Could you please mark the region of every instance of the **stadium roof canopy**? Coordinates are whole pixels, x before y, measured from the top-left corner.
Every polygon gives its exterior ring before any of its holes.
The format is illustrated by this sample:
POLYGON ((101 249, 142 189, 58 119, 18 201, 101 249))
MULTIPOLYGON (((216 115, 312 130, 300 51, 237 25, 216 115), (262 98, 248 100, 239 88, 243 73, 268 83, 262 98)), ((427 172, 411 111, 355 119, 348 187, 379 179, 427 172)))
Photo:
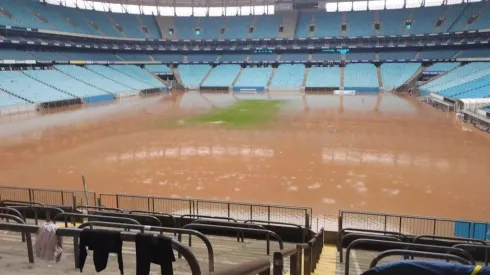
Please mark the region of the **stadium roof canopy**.
POLYGON ((84 9, 92 9, 104 11, 136 13, 187 16, 194 14, 196 16, 204 16, 209 14, 210 16, 231 15, 273 14, 276 7, 283 4, 294 6, 307 6, 329 11, 352 11, 390 9, 411 8, 429 6, 450 5, 471 2, 486 1, 484 0, 33 0, 44 2, 51 4, 59 4, 70 7, 78 7, 84 9))

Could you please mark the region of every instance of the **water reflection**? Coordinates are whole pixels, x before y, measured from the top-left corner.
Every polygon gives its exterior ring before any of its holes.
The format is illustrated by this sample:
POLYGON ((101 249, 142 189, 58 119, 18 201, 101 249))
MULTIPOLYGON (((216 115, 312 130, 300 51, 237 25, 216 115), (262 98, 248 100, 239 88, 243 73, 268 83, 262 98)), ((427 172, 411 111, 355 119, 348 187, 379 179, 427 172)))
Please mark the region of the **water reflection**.
POLYGON ((180 146, 176 147, 158 148, 144 149, 133 152, 128 152, 120 154, 111 154, 105 158, 106 161, 111 162, 117 161, 138 160, 156 158, 161 158, 165 157, 169 158, 196 157, 230 156, 254 157, 263 158, 269 158, 274 156, 274 150, 269 148, 261 147, 242 146, 238 147, 234 146, 180 146))
POLYGON ((393 166, 415 166, 425 168, 432 168, 444 171, 449 170, 451 167, 450 163, 445 159, 426 156, 419 156, 406 153, 387 152, 372 150, 366 150, 346 148, 323 148, 322 153, 322 161, 325 163, 335 162, 341 164, 375 164, 393 166))

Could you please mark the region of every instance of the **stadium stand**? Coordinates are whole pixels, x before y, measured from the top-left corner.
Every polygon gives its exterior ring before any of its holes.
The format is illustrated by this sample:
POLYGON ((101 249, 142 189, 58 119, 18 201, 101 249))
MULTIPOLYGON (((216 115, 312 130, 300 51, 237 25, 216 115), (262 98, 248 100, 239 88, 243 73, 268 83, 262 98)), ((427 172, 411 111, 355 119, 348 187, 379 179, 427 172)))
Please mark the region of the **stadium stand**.
POLYGON ((235 16, 233 17, 228 17, 226 28, 226 29, 223 36, 224 39, 234 39, 245 38, 249 37, 249 26, 252 25, 254 17, 252 16, 235 16))
POLYGON ((218 54, 189 54, 187 57, 187 61, 190 62, 215 62, 218 56, 216 55, 218 54))
POLYGON ((273 38, 278 36, 278 31, 283 19, 282 20, 282 16, 272 15, 268 15, 270 16, 255 16, 255 26, 254 30, 251 34, 251 38, 273 38))
POLYGON ((457 68, 438 78, 420 87, 421 90, 427 92, 439 93, 447 91, 443 94, 449 96, 461 92, 460 88, 466 88, 462 86, 471 82, 487 76, 490 74, 490 64, 482 62, 474 62, 457 68), (456 90, 445 91, 452 88, 455 87, 456 90))
POLYGON ((365 52, 367 53, 354 52, 350 52, 345 55, 347 60, 375 60, 375 54, 373 53, 365 52))
POLYGON ((231 65, 219 65, 214 68, 208 76, 202 83, 201 87, 205 87, 209 88, 214 87, 227 87, 225 88, 231 87, 239 73, 241 68, 239 65, 229 64, 231 65))
POLYGON ((401 60, 412 59, 414 58, 416 53, 411 51, 395 51, 391 52, 380 52, 379 55, 379 59, 382 60, 401 60))
POLYGON ((424 50, 420 52, 418 59, 448 59, 453 58, 460 52, 457 50, 424 50))
POLYGON ((112 13, 108 15, 111 20, 118 25, 115 25, 115 26, 117 30, 117 26, 121 28, 122 32, 128 37, 135 38, 146 38, 145 32, 141 29, 140 22, 137 15, 133 15, 122 13, 112 13))
POLYGON ((490 50, 486 49, 473 49, 469 50, 465 50, 460 53, 457 57, 460 58, 467 58, 486 57, 490 57, 490 50))
POLYGON ((55 65, 55 68, 60 71, 80 81, 104 91, 115 94, 120 94, 124 93, 131 92, 133 89, 123 85, 113 80, 107 78, 97 73, 87 69, 79 66, 67 65, 55 65))
POLYGON ((378 91, 379 87, 376 69, 375 65, 369 64, 349 64, 345 67, 344 74, 344 90, 369 91, 378 91))
POLYGON ((265 88, 269 80, 272 73, 272 68, 268 67, 264 68, 248 67, 245 68, 237 81, 234 86, 234 91, 263 91, 265 88))
POLYGON ((444 72, 449 71, 459 66, 461 64, 457 62, 447 62, 443 63, 441 62, 437 62, 439 63, 435 63, 431 66, 426 69, 426 71, 431 72, 444 72))
POLYGON ((249 57, 248 61, 251 62, 272 62, 276 61, 278 55, 270 53, 272 54, 251 54, 249 57))
POLYGON ((68 61, 69 59, 65 56, 58 52, 47 52, 49 51, 44 52, 38 51, 34 51, 36 52, 29 52, 29 54, 33 56, 35 60, 50 61, 68 61))
POLYGON ((157 61, 170 62, 180 62, 184 61, 184 55, 176 54, 168 54, 154 53, 150 55, 157 61))
POLYGON ((196 18, 190 17, 192 18, 184 17, 176 17, 174 20, 174 26, 177 30, 177 34, 179 39, 196 39, 200 38, 196 35, 196 30, 195 30, 197 26, 196 18))
POLYGON ((167 74, 171 73, 171 71, 169 67, 165 65, 155 64, 151 64, 149 65, 145 65, 145 69, 146 69, 150 72, 157 75, 162 74, 167 74))
POLYGON ((182 85, 186 88, 191 89, 195 89, 199 87, 204 78, 208 73, 211 68, 209 65, 180 65, 178 68, 182 82, 182 85))
POLYGON ((284 53, 280 55, 280 61, 286 61, 299 62, 308 60, 308 54, 306 53, 284 53))
POLYGON ((108 13, 89 10, 80 11, 84 14, 83 15, 87 21, 87 23, 97 29, 101 34, 105 36, 116 37, 120 37, 124 36, 122 32, 116 29, 115 25, 111 21, 108 13))
POLYGON ((384 88, 397 88, 401 86, 407 82, 417 71, 420 68, 421 64, 417 63, 385 63, 381 65, 381 69, 383 84, 384 88))
MULTIPOLYGON (((379 21, 381 22, 380 26, 379 35, 395 35, 404 34, 406 29, 404 25, 405 21, 409 19, 411 10, 409 9, 399 9, 397 10, 381 10, 379 13, 379 21)), ((374 29, 374 24, 372 28, 374 29)))
POLYGON ((72 60, 93 61, 120 61, 120 59, 115 56, 116 55, 110 53, 96 52, 61 52, 64 56, 68 58, 68 60, 72 60))
POLYGON ((338 67, 312 67, 309 71, 307 78, 306 84, 306 88, 340 88, 340 81, 341 69, 338 67))
POLYGON ((0 108, 28 104, 28 102, 18 97, 1 90, 0 91, 0 108))
POLYGON ((34 60, 35 58, 27 52, 18 50, 8 49, 0 49, 0 60, 34 60))
POLYGON ((2 71, 0 74, 0 88, 21 98, 32 103, 43 103, 76 99, 74 96, 63 92, 37 81, 20 71, 2 71))
POLYGON ((133 78, 110 67, 105 66, 101 65, 87 65, 86 68, 95 72, 106 78, 111 79, 121 84, 130 88, 130 90, 142 90, 154 88, 153 86, 147 83, 138 80, 133 78))
MULTIPOLYGON (((312 15, 314 15, 315 21, 315 37, 319 37, 342 36, 341 28, 342 18, 342 14, 338 13, 328 14, 328 16, 325 16, 321 13, 316 13, 312 15)), ((305 29, 308 29, 308 24, 305 29)))
POLYGON ((221 38, 220 35, 220 29, 224 26, 226 21, 226 17, 210 17, 206 18, 201 18, 199 22, 201 23, 199 25, 202 39, 217 39, 221 38))
POLYGON ((314 61, 330 61, 341 60, 341 55, 338 53, 327 53, 322 52, 318 53, 313 53, 312 56, 311 60, 314 61))
POLYGON ((128 77, 150 85, 150 88, 166 88, 165 84, 159 80, 143 69, 135 65, 111 65, 110 68, 111 68, 121 73, 122 73, 128 77))
POLYGON ((125 61, 152 61, 152 60, 149 55, 141 53, 117 53, 117 56, 121 59, 125 61))
POLYGON ((242 62, 246 60, 248 55, 246 54, 222 54, 220 57, 219 61, 222 62, 242 62))
POLYGON ((374 13, 369 12, 365 11, 354 11, 352 12, 346 12, 345 17, 347 18, 345 22, 347 25, 346 36, 372 36, 376 35, 374 24, 374 13))
MULTIPOLYGON (((313 19, 314 13, 312 12, 303 11, 299 11, 299 14, 296 28, 295 37, 298 38, 304 38, 313 36, 310 33, 309 29, 310 25, 314 22, 313 19)), ((340 26, 339 29, 340 31, 340 26)))
POLYGON ((114 99, 113 95, 79 81, 59 71, 55 70, 27 70, 23 73, 40 82, 56 89, 65 93, 84 99, 85 102, 93 103, 96 102, 105 101, 114 99))
POLYGON ((278 67, 276 72, 271 82, 269 89, 272 90, 300 90, 303 82, 305 70, 305 66, 301 64, 283 64, 278 67))

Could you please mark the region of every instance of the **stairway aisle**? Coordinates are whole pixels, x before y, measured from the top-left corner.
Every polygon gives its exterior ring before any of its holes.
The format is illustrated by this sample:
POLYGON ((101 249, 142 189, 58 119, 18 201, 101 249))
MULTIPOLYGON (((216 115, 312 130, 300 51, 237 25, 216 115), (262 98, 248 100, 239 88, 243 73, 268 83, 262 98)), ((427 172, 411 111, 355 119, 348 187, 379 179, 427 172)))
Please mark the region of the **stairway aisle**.
POLYGON ((312 275, 332 275, 336 274, 337 256, 337 250, 335 245, 325 245, 323 249, 321 256, 320 254, 320 259, 317 265, 315 272, 312 273, 312 275))

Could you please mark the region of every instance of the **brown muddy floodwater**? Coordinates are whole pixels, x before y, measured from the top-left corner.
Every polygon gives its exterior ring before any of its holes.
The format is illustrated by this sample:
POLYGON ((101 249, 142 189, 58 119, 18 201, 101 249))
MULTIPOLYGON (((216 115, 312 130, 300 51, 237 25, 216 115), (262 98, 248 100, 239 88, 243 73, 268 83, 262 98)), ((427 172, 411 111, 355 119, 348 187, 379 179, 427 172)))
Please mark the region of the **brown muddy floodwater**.
MULTIPOLYGON (((490 141, 486 135, 467 126, 455 124, 453 115, 441 112, 421 103, 389 94, 379 96, 323 96, 317 95, 271 96, 287 100, 274 124, 266 129, 254 130, 226 130, 218 125, 174 128, 162 127, 162 121, 178 119, 189 114, 231 104, 238 98, 228 95, 211 94, 203 95, 191 92, 167 101, 161 97, 152 97, 106 106, 91 107, 60 113, 9 122, 4 121, 0 125, 0 184, 7 185, 74 189, 81 190, 81 174, 86 176, 89 189, 96 192, 125 193, 294 205, 313 207, 313 214, 334 214, 340 209, 393 212, 408 214, 484 220, 488 218, 487 196, 490 192, 490 141)), ((239 98, 259 98, 259 96, 245 95, 239 98)))

